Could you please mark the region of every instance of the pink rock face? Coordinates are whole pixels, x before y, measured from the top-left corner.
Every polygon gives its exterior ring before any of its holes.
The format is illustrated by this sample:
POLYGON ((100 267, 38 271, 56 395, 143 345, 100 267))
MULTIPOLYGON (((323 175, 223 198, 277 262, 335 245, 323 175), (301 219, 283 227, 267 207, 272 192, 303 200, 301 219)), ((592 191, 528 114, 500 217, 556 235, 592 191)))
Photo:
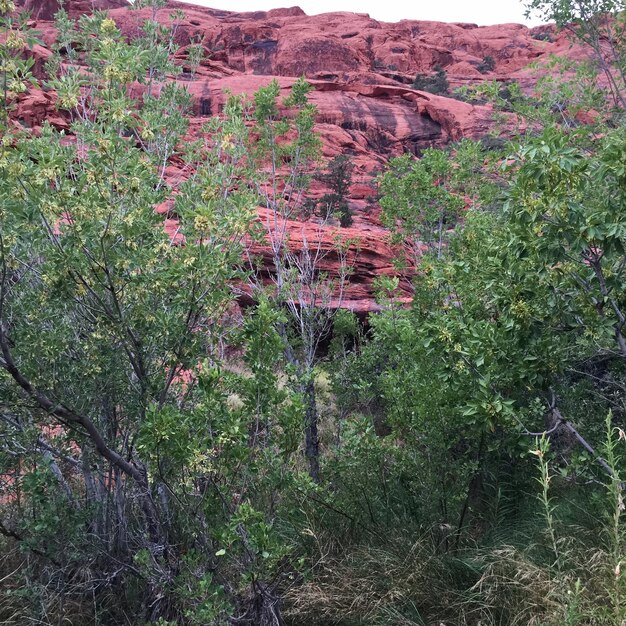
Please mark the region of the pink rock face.
MULTIPOLYGON (((571 45, 549 25, 533 29, 514 24, 480 27, 473 24, 451 24, 405 20, 395 24, 376 21, 364 14, 336 13, 308 16, 298 7, 246 13, 223 11, 171 1, 157 13, 157 19, 170 25, 173 9, 181 9, 185 16, 176 23, 178 50, 176 57, 184 72, 177 79, 188 88, 193 98, 192 137, 209 116, 220 114, 226 91, 251 94, 276 77, 285 96, 296 78, 304 74, 315 88, 309 97, 318 110, 316 130, 323 139, 323 156, 327 161, 340 154, 348 155, 355 168, 348 202, 355 219, 350 229, 332 224, 321 229, 313 222, 289 222, 291 246, 318 237, 327 253, 322 270, 336 275, 339 261, 332 245, 337 236, 359 242, 350 258, 353 269, 342 305, 365 313, 376 308, 372 284, 377 277, 394 273, 393 258, 397 252, 388 243, 388 232, 381 226, 375 178, 391 157, 408 152, 418 155, 427 147, 439 147, 466 137, 480 139, 493 125, 491 108, 414 90, 411 86, 417 74, 432 75, 438 66, 445 68, 451 88, 491 80, 519 80, 525 88, 531 88, 536 78, 526 69, 529 63, 546 59, 555 52, 579 59, 585 52, 571 45), (206 56, 193 75, 187 64, 187 48, 193 42, 201 42, 206 56)), ((151 9, 130 10, 126 0, 70 0, 65 4, 72 17, 97 9, 107 9, 125 35, 131 38, 141 33, 143 21, 151 15, 151 9)), ((21 98, 16 115, 22 124, 35 128, 46 118, 60 128, 67 128, 67 121, 54 110, 54 94, 33 89, 21 98)), ((49 21, 58 8, 57 0, 19 0, 20 5, 32 12, 46 44, 54 40, 54 27, 49 21)), ((170 206, 156 207, 164 217, 164 226, 177 243, 184 243, 170 206)), ((174 160, 166 169, 166 177, 174 187, 186 177, 174 160)), ((267 245, 255 249, 271 273, 271 256, 267 245)), ((40 47, 34 53, 41 68, 49 51, 40 47)), ((327 191, 317 182, 310 191, 317 198, 327 191)), ((407 302, 412 292, 406 279, 400 284, 407 302)))
MULTIPOLYGON (((127 0, 65 0, 65 7, 71 17, 76 17, 84 13, 89 13, 95 10, 106 10, 128 6, 127 0)), ((55 13, 60 9, 60 4, 58 0, 16 0, 16 4, 31 13, 32 19, 43 20, 53 20, 55 13)))

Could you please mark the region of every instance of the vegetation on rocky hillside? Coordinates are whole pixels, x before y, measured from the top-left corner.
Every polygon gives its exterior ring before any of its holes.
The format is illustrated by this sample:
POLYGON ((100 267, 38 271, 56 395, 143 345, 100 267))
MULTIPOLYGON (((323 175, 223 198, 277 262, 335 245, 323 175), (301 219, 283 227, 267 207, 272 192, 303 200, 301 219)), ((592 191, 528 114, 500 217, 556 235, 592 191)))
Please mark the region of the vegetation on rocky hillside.
MULTIPOLYGON (((624 5, 619 2, 528 1, 590 45, 597 58, 572 81, 567 71, 541 82, 532 98, 513 87, 504 101, 498 84, 479 93, 518 115, 522 131, 504 146, 464 140, 448 148, 394 158, 377 180, 382 219, 402 251, 397 276, 378 279, 378 310, 364 322, 341 306, 344 284, 350 274, 350 242, 340 238, 331 250, 312 238, 292 246, 287 225, 297 220, 352 222, 345 198, 353 170, 345 157, 322 165, 307 81, 299 79, 286 99, 275 81, 250 96, 231 96, 219 117, 210 117, 195 141, 187 141, 191 98, 174 60, 176 12, 170 29, 148 18, 140 38, 128 41, 105 12, 85 15, 76 23, 61 9, 45 84, 70 126, 66 133, 47 123, 36 133, 15 122, 15 103, 34 78, 29 52, 38 38, 9 0, 0 0, 1 118, 0 179, 0 623, 77 624, 407 626, 427 625, 626 625, 626 531, 623 520, 626 435, 626 136, 624 132, 624 5), (411 273, 413 303, 405 307, 397 297, 399 281, 411 273), (332 191, 313 204, 306 194, 315 177, 332 191), (165 173, 170 162, 182 163, 187 176, 173 185, 165 173), (260 241, 269 252, 269 267, 257 257, 260 241), (339 270, 330 276, 325 260, 332 254, 339 270), (592 101, 594 115, 578 115, 592 101)), ((200 61, 196 47, 188 67, 192 75, 200 61)), ((156 11, 162 1, 145 0, 156 11)))

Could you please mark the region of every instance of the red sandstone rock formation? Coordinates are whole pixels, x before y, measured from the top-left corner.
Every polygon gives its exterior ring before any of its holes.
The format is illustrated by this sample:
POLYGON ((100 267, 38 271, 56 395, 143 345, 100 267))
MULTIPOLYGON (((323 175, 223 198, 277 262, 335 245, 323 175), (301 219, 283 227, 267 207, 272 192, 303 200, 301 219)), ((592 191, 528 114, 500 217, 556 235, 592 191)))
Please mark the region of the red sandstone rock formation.
MULTIPOLYGON (((332 273, 335 256, 330 249, 336 234, 359 241, 359 251, 351 257, 354 268, 344 304, 362 312, 374 309, 372 282, 378 276, 392 272, 393 251, 387 241, 387 234, 380 224, 373 172, 381 169, 390 157, 409 151, 415 154, 430 146, 441 146, 464 137, 481 138, 492 125, 491 108, 414 90, 410 87, 417 73, 432 73, 436 65, 445 68, 451 87, 488 80, 518 80, 531 87, 532 75, 525 69, 529 63, 555 53, 563 53, 570 44, 549 26, 532 29, 516 24, 482 27, 471 24, 449 24, 406 20, 394 24, 375 21, 365 14, 333 13, 308 17, 298 7, 242 14, 173 2, 158 12, 158 19, 168 22, 173 9, 182 9, 186 17, 177 25, 178 57, 185 78, 186 47, 193 41, 203 44, 206 56, 193 80, 184 80, 194 99, 194 116, 190 128, 199 128, 206 117, 218 114, 224 101, 224 90, 250 94, 276 77, 286 94, 296 77, 304 74, 315 87, 310 99, 318 108, 317 129, 323 139, 323 155, 329 159, 339 154, 348 154, 355 166, 349 203, 355 222, 349 230, 331 226, 322 229, 323 246, 330 248, 324 269, 332 273), (493 69, 488 72, 483 64, 487 57, 493 58, 493 69)), ((72 16, 94 9, 106 9, 128 37, 138 34, 148 9, 129 11, 126 0, 70 0, 66 5, 72 16)), ((45 117, 61 128, 66 122, 54 110, 54 94, 32 90, 20 101, 17 113, 22 123, 36 128, 45 117)), ((32 11, 45 42, 55 37, 51 22, 47 22, 58 8, 57 0, 20 0, 21 5, 32 11)), ((304 238, 319 237, 317 224, 293 222, 290 226, 292 246, 304 238)), ((175 185, 181 174, 173 163, 167 170, 170 182, 175 185)), ((167 215, 166 227, 175 234, 175 216, 167 215)), ((39 47, 36 54, 40 68, 48 52, 39 47)), ((270 262, 267 249, 256 250, 270 262)), ((567 54, 583 54, 579 49, 569 50, 567 54)), ((407 283, 403 284, 408 298, 411 293, 407 283)))
MULTIPOLYGON (((85 13, 89 13, 95 10, 106 10, 128 6, 128 0, 65 0, 65 7, 71 17, 77 17, 81 14, 85 13)), ((33 19, 42 20, 52 20, 55 14, 60 9, 60 4, 58 0, 16 0, 16 4, 25 10, 30 12, 33 19)))

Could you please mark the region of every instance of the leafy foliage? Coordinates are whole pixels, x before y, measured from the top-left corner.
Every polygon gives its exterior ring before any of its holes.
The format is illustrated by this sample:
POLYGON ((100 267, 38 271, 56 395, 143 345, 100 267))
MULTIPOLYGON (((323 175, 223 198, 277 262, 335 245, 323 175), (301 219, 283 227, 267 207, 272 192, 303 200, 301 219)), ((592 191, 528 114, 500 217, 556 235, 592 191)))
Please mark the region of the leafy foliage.
POLYGON ((546 21, 554 21, 559 28, 565 29, 573 35, 574 39, 589 47, 593 53, 594 59, 597 65, 596 70, 605 80, 614 105, 623 112, 626 107, 624 92, 626 85, 626 49, 625 26, 626 6, 622 0, 526 0, 525 5, 527 15, 536 14, 546 21))
POLYGON ((330 193, 325 194, 320 198, 318 203, 321 207, 322 217, 327 218, 337 213, 339 217, 339 222, 342 227, 349 227, 352 223, 352 214, 348 202, 348 194, 352 179, 353 166, 348 157, 343 154, 334 158, 329 162, 327 172, 317 175, 316 179, 325 184, 331 189, 330 193))
MULTIPOLYGON (((60 12, 61 43, 87 67, 89 74, 68 68, 55 57, 49 64, 50 82, 72 120, 69 135, 45 124, 38 137, 13 132, 5 119, 0 196, 2 206, 0 316, 3 476, 11 476, 1 529, 44 558, 66 577, 82 566, 92 572, 77 593, 95 593, 97 579, 128 590, 128 602, 138 619, 221 623, 234 613, 254 624, 275 618, 274 588, 288 565, 289 548, 274 528, 273 495, 284 481, 295 482, 299 471, 288 472, 298 454, 303 411, 299 393, 280 387, 276 373, 284 348, 275 328, 284 320, 268 303, 261 303, 239 337, 235 332, 233 283, 245 280, 244 240, 254 234, 251 223, 258 196, 242 179, 254 181, 248 137, 249 106, 240 98, 230 98, 221 120, 212 120, 202 140, 183 149, 190 95, 172 83, 156 86, 171 70, 166 32, 153 22, 144 24, 145 38, 128 43, 105 13, 82 17, 78 29, 60 12), (165 169, 173 156, 193 165, 193 173, 175 191, 165 181, 165 169), (243 373, 225 361, 223 346, 242 341, 243 373), (176 232, 166 232, 156 206, 165 206, 177 216, 176 232), (140 104, 128 96, 132 82, 145 86, 140 104), (147 599, 133 605, 133 595, 147 599)), ((264 123, 275 104, 261 92, 257 95, 256 118, 264 123)), ((289 101, 305 106, 304 82, 297 85, 289 101)), ((110 621, 125 607, 110 604, 102 608, 110 621)), ((296 123, 307 128, 304 115, 296 123)))
POLYGON ((438 95, 447 95, 449 92, 449 85, 446 72, 441 66, 438 65, 434 67, 434 75, 417 74, 412 86, 413 89, 429 92, 438 95))
MULTIPOLYGON (((340 309, 349 240, 328 251, 310 236, 296 251, 288 234, 299 218, 311 229, 317 216, 306 215, 306 196, 321 151, 307 82, 298 79, 286 97, 275 80, 250 97, 229 95, 219 118, 211 118, 193 142, 187 139, 191 95, 169 78, 181 70, 172 61, 180 15, 173 12, 164 28, 161 0, 142 2, 148 17, 137 40, 127 41, 109 16, 97 12, 74 23, 62 9, 46 86, 55 92, 66 131, 46 124, 35 134, 13 124, 12 112, 33 78, 26 48, 37 41, 25 18, 15 19, 11 2, 1 2, 3 108, 0 162, 0 533, 3 537, 0 614, 2 622, 192 625, 269 624, 620 624, 625 620, 623 498, 626 367, 626 143, 619 115, 619 88, 608 108, 593 66, 575 68, 556 60, 532 99, 517 85, 483 84, 471 97, 489 99, 519 122, 520 135, 508 145, 469 141, 393 159, 378 180, 383 221, 403 254, 396 275, 378 279, 379 307, 364 327, 354 313, 340 309), (273 271, 262 270, 251 251, 262 240, 269 248, 273 271), (406 307, 394 297, 401 280, 413 282, 413 302, 406 307), (174 162, 185 167, 186 178, 173 187, 165 170, 174 162), (333 253, 340 269, 334 282, 323 270, 325 255, 333 253), (246 311, 235 302, 243 290, 255 300, 246 311), (585 128, 580 114, 592 106, 598 113, 585 128)), ((580 36, 594 48, 594 34, 612 32, 622 46, 620 3, 531 2, 564 22, 576 18, 580 36)), ((326 207, 348 226, 347 194, 352 171, 346 156, 328 164, 326 207)), ((191 75, 201 61, 194 43, 186 52, 191 75)), ((441 68, 430 87, 448 92, 441 68)), ((624 67, 617 54, 608 69, 618 78, 624 67)))

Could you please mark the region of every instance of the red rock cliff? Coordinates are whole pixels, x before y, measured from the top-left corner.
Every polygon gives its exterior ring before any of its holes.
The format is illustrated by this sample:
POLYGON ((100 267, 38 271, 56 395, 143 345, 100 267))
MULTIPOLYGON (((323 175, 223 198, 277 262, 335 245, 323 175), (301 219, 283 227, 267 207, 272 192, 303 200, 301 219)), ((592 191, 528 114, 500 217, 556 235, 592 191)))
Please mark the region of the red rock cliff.
MULTIPOLYGON (((128 0, 66 0, 64 4, 67 11, 73 17, 96 10, 105 10, 128 6, 128 0)), ((25 10, 30 12, 33 19, 42 20, 52 20, 55 14, 60 9, 60 4, 58 0, 16 0, 16 4, 25 10)))
MULTIPOLYGON (((392 251, 379 220, 380 209, 376 204, 372 172, 381 169, 390 157, 409 151, 416 154, 429 146, 441 146, 464 137, 479 138, 487 133, 492 123, 490 108, 414 90, 410 87, 417 73, 430 74, 437 65, 445 68, 451 87, 488 80, 518 80, 528 86, 533 82, 526 68, 530 62, 565 51, 570 44, 548 27, 532 29, 516 24, 482 27, 472 24, 447 24, 421 21, 379 22, 363 14, 341 13, 307 16, 298 7, 250 13, 237 13, 172 2, 158 13, 158 18, 167 21, 174 8, 183 10, 185 18, 177 25, 178 59, 185 70, 186 48, 192 41, 202 43, 206 56, 194 79, 185 81, 194 99, 193 129, 199 127, 205 117, 219 113, 225 91, 252 93, 273 78, 277 78, 286 94, 296 76, 305 75, 315 87, 311 99, 318 109, 317 128, 323 139, 323 154, 329 159, 338 154, 348 154, 355 166, 350 201, 355 223, 350 229, 327 228, 324 235, 329 249, 336 231, 360 241, 360 251, 354 258, 355 269, 346 297, 346 305, 365 312, 373 308, 372 281, 379 275, 392 272, 392 251)), ((95 9, 107 9, 127 36, 138 34, 149 10, 129 10, 126 0, 69 0, 68 9, 72 16, 95 9)), ((62 125, 62 121, 53 111, 51 94, 35 91, 26 95, 18 111, 24 123, 37 126, 45 116, 62 125)), ((21 0, 22 7, 31 9, 46 42, 54 37, 50 18, 58 8, 57 0, 21 0)), ((316 224, 291 223, 293 242, 318 232, 316 224)), ((168 171, 173 183, 179 175, 174 165, 168 171)), ((326 260, 328 271, 333 271, 332 253, 326 260)), ((40 48, 35 52, 42 60, 48 51, 40 48)))

